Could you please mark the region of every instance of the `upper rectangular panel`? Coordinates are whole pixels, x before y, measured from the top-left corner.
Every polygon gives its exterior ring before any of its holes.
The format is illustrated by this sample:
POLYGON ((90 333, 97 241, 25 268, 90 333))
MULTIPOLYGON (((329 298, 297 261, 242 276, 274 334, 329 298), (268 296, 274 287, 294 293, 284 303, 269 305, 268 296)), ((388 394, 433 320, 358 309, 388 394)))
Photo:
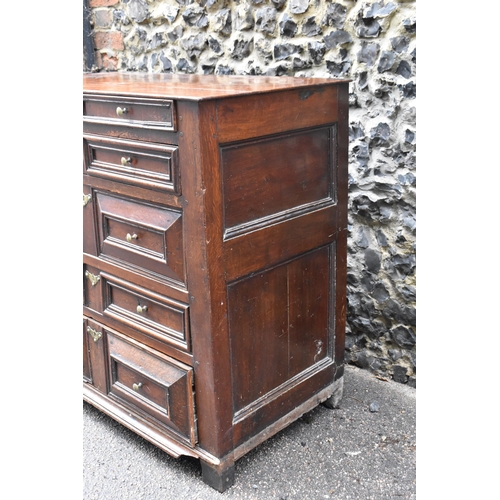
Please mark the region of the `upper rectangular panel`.
POLYGON ((263 219, 275 218, 315 202, 331 200, 333 196, 334 158, 333 131, 331 127, 324 127, 229 145, 221 148, 221 159, 223 175, 224 218, 226 230, 251 223, 263 219))

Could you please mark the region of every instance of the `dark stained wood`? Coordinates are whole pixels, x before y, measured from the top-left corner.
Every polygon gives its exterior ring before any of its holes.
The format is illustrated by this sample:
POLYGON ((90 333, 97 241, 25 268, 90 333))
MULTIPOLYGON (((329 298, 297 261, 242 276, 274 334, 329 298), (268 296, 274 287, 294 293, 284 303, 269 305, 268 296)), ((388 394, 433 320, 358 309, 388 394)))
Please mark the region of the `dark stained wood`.
POLYGON ((330 129, 322 128, 228 146, 221 148, 223 179, 224 215, 226 229, 310 203, 331 197, 331 166, 330 129))
POLYGON ((84 76, 84 202, 83 309, 84 313, 83 372, 85 399, 174 457, 184 454, 201 459, 203 481, 222 492, 234 482, 234 461, 340 389, 343 372, 346 306, 345 301, 347 241, 348 82, 330 79, 271 77, 103 73, 84 76))

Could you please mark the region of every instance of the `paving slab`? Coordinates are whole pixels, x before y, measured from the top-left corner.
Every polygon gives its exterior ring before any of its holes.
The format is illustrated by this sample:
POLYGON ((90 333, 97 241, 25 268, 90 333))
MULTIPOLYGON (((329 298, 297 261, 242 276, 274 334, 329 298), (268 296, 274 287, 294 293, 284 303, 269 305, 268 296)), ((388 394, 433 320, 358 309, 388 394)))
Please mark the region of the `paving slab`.
POLYGON ((334 410, 319 406, 237 461, 234 486, 222 494, 202 482, 200 461, 189 457, 173 458, 86 403, 83 408, 83 500, 221 500, 225 499, 280 500, 319 500, 324 499, 347 500, 412 500, 416 499, 416 389, 395 382, 378 379, 370 372, 348 365, 345 371, 344 394, 340 408, 334 410))

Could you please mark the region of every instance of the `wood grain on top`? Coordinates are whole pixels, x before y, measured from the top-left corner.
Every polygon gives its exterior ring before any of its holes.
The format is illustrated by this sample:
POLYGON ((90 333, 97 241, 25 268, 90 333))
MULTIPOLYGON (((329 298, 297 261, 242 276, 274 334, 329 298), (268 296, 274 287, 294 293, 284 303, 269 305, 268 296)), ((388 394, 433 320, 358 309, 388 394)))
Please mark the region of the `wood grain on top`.
POLYGON ((314 78, 263 76, 248 76, 196 75, 174 74, 128 73, 113 72, 111 73, 84 73, 83 78, 83 91, 89 93, 128 96, 141 96, 171 98, 191 100, 202 100, 255 93, 270 92, 317 85, 327 85, 346 80, 314 78))

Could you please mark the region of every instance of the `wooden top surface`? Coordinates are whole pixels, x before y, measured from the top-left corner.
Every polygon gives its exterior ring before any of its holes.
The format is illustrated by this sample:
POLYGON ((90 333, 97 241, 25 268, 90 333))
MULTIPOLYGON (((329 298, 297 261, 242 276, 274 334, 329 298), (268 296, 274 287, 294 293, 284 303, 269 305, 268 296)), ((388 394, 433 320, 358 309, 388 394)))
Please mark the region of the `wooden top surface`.
POLYGON ((216 98, 277 91, 321 85, 330 85, 342 82, 348 82, 349 80, 315 78, 263 76, 232 76, 170 74, 130 73, 110 72, 112 73, 83 73, 83 87, 84 93, 103 94, 121 96, 137 96, 195 100, 203 100, 216 98))

